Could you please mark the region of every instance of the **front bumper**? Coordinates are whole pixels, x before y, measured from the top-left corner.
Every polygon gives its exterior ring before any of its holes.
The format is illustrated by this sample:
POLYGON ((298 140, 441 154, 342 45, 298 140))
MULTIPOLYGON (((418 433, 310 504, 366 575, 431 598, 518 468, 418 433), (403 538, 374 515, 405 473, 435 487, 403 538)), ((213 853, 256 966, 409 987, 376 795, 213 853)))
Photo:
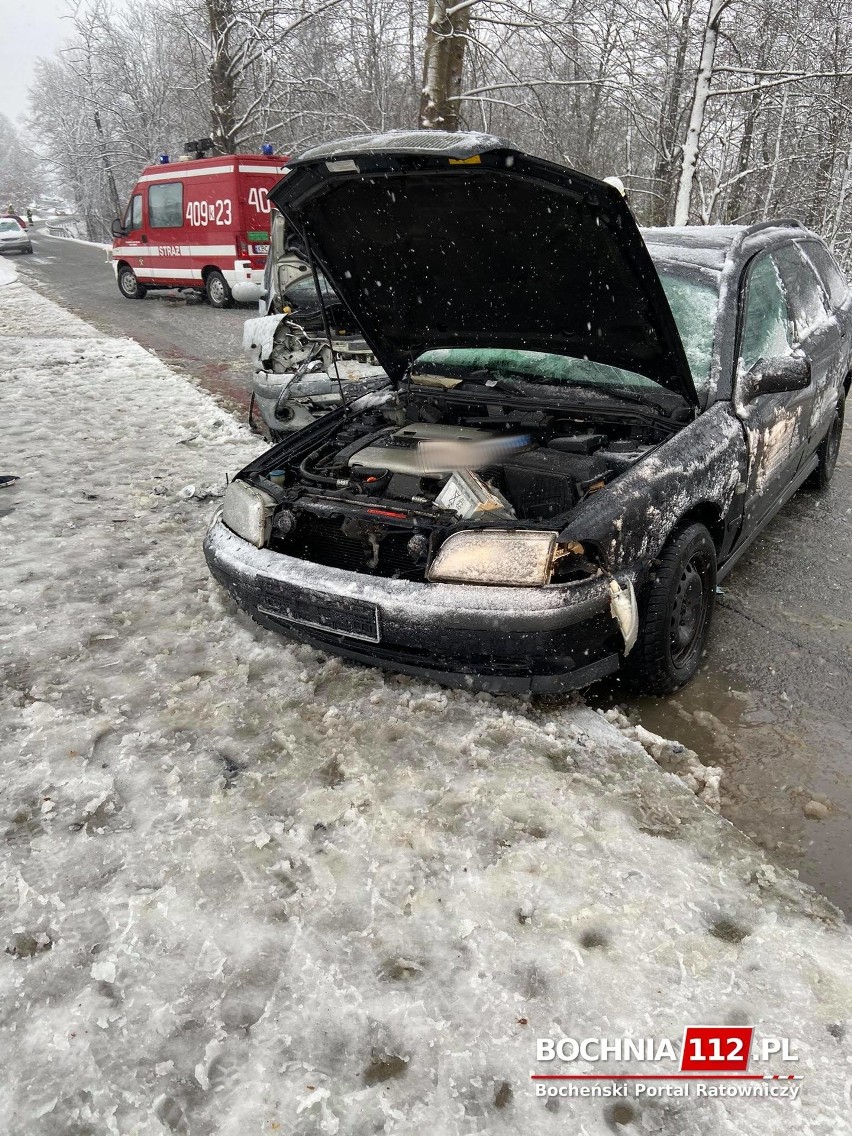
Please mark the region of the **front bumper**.
POLYGON ((23 252, 31 250, 32 246, 30 238, 24 236, 13 240, 5 240, 0 243, 0 253, 15 252, 23 252))
MULTIPOLYGON (((226 528, 217 512, 205 538, 204 551, 211 573, 256 621, 274 630, 352 660, 423 677, 446 685, 510 693, 551 693, 580 688, 618 669, 622 643, 618 626, 610 615, 607 581, 603 576, 578 583, 537 588, 520 588, 421 583, 375 577, 333 568, 253 547, 226 528)), ((618 576, 622 583, 635 577, 627 573, 618 576)))

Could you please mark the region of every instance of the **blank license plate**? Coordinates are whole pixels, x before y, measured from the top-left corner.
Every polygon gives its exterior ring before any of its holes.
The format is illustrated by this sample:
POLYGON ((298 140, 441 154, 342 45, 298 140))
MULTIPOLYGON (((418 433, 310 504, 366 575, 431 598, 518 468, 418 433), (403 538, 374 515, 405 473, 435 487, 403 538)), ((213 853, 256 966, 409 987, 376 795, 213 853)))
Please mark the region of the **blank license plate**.
POLYGON ((379 610, 377 606, 357 599, 344 599, 281 583, 273 579, 262 577, 257 581, 261 590, 258 606, 260 611, 277 618, 356 639, 378 643, 381 637, 380 633, 379 610))

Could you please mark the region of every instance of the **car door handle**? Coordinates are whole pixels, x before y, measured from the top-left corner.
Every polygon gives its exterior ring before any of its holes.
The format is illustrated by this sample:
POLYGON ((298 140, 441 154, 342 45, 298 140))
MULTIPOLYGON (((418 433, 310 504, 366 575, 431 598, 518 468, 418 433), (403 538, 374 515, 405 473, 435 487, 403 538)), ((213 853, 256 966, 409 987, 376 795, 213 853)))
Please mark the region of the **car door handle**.
POLYGON ((141 234, 140 239, 141 243, 148 243, 148 238, 145 234, 141 234))

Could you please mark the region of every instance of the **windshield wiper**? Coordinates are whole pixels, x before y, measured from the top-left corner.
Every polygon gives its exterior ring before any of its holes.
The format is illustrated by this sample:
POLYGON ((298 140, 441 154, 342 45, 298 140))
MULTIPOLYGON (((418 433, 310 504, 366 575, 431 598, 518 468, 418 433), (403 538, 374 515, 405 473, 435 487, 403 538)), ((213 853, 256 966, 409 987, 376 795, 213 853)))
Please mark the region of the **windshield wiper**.
POLYGON ((473 372, 468 376, 461 377, 461 382, 466 385, 480 386, 490 391, 499 390, 512 394, 528 395, 523 382, 510 379, 503 375, 499 375, 486 371, 473 372))
POLYGON ((644 405, 649 401, 658 406, 657 400, 648 397, 655 392, 650 391, 645 395, 637 394, 631 391, 626 391, 620 388, 616 390, 604 384, 588 383, 568 380, 563 382, 554 382, 545 378, 529 375, 524 372, 511 372, 517 379, 507 381, 537 386, 546 386, 554 391, 573 390, 582 393, 591 392, 607 397, 644 405))
POLYGON ((667 407, 665 400, 654 399, 652 391, 645 396, 629 391, 615 390, 589 383, 569 382, 554 383, 544 379, 530 377, 520 372, 514 372, 516 379, 511 379, 504 375, 492 376, 489 380, 481 381, 466 378, 462 380, 465 384, 474 383, 489 390, 497 390, 521 395, 528 398, 537 396, 530 391, 529 387, 546 387, 557 399, 568 393, 582 396, 590 393, 606 399, 629 403, 663 410, 667 407))
POLYGON ((490 391, 500 390, 510 394, 527 396, 527 392, 522 383, 484 369, 479 369, 465 373, 452 368, 443 369, 437 368, 430 368, 428 373, 409 375, 408 380, 410 386, 419 386, 429 389, 439 387, 445 390, 452 390, 460 387, 478 386, 490 391))
MULTIPOLYGON (((464 373, 454 369, 455 373, 451 373, 450 368, 442 369, 435 368, 434 374, 458 384, 451 388, 446 388, 444 393, 454 390, 459 394, 472 395, 477 387, 488 393, 503 393, 527 399, 536 399, 541 397, 540 393, 530 388, 546 388, 550 399, 559 401, 567 396, 576 398, 591 395, 593 401, 585 405, 596 405, 595 397, 611 402, 621 402, 640 406, 649 411, 667 414, 671 412, 671 399, 666 397, 667 393, 660 387, 661 397, 654 397, 656 391, 650 390, 644 396, 631 391, 611 390, 604 385, 576 382, 555 382, 516 371, 504 372, 495 372, 483 368, 464 373)), ((416 386, 417 380, 413 375, 409 382, 416 386)))

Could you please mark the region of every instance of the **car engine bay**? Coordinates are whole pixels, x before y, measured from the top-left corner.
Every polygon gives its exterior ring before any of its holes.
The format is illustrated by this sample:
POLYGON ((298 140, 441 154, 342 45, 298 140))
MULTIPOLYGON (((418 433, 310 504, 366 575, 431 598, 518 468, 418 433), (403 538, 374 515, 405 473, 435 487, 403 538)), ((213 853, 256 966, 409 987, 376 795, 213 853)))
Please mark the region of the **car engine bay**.
MULTIPOLYGON (((538 410, 467 400, 387 392, 360 400, 368 406, 349 413, 306 451, 304 442, 289 460, 277 458, 275 449, 266 456, 265 469, 254 469, 252 483, 272 494, 276 502, 267 547, 281 553, 335 567, 394 578, 422 580, 438 547, 448 534, 461 528, 560 529, 573 509, 641 459, 670 432, 628 414, 538 410)), ((598 569, 583 558, 579 545, 554 579, 570 578, 571 571, 584 576, 598 569)))

